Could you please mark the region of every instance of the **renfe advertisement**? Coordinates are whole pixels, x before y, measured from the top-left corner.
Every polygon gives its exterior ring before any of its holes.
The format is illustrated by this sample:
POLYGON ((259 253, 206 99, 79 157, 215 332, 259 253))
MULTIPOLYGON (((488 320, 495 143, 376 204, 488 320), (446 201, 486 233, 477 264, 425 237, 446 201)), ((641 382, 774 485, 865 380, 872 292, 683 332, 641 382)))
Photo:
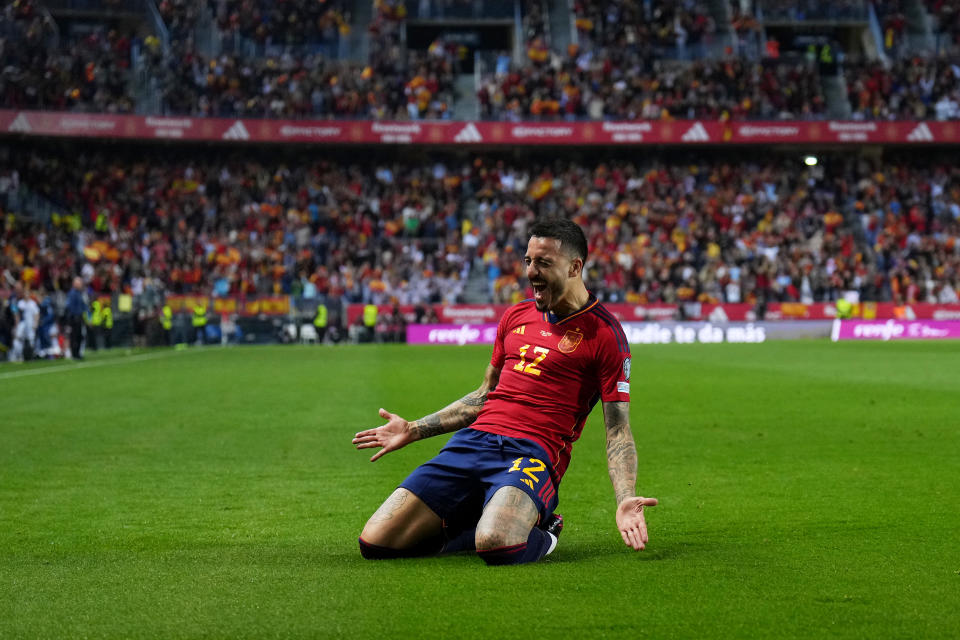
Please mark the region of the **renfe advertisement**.
POLYGON ((916 320, 890 320, 882 321, 842 320, 834 321, 830 338, 834 341, 845 340, 878 340, 885 341, 903 339, 960 339, 960 321, 916 320))
POLYGON ((497 330, 496 324, 430 325, 420 325, 412 324, 407 326, 407 343, 414 344, 453 344, 457 345, 474 344, 493 344, 496 338, 497 330))

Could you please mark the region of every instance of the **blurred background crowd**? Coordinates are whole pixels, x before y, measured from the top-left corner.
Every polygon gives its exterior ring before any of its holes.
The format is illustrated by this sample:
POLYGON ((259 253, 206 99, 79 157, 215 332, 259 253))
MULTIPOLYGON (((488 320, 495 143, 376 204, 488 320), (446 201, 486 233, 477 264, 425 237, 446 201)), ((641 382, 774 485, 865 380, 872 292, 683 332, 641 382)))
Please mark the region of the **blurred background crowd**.
POLYGON ((538 0, 511 1, 504 21, 496 19, 503 0, 423 0, 411 6, 389 0, 353 4, 343 0, 210 0, 206 3, 183 0, 7 0, 0 15, 0 106, 114 113, 148 112, 210 116, 412 119, 462 116, 495 119, 660 119, 679 118, 750 119, 848 117, 870 119, 958 117, 957 37, 960 21, 955 0, 818 3, 794 1, 688 0, 579 0, 569 4, 538 0), (459 10, 511 28, 512 38, 485 37, 487 32, 450 30, 438 16, 460 16, 459 10), (875 41, 870 48, 856 42, 865 33, 875 41))
MULTIPOLYGON (((129 294, 140 322, 162 323, 163 300, 172 295, 227 297, 284 296, 329 304, 334 311, 349 303, 418 305, 418 318, 435 318, 434 305, 473 302, 513 303, 529 295, 523 272, 526 228, 537 215, 561 215, 578 221, 589 237, 586 285, 604 301, 639 303, 827 302, 851 293, 862 300, 955 303, 960 292, 960 174, 950 150, 824 150, 812 164, 790 149, 608 150, 482 152, 379 149, 236 148, 38 141, 11 138, 0 144, 0 345, 11 350, 25 299, 37 303, 37 329, 47 317, 63 320, 74 278, 80 276, 87 302, 129 294)), ((652 0, 548 1, 446 0, 351 2, 344 0, 161 0, 13 0, 0 10, 0 108, 175 115, 297 118, 567 120, 592 119, 895 119, 950 120, 960 117, 960 68, 956 63, 960 3, 945 0, 817 3, 793 0, 652 0)))

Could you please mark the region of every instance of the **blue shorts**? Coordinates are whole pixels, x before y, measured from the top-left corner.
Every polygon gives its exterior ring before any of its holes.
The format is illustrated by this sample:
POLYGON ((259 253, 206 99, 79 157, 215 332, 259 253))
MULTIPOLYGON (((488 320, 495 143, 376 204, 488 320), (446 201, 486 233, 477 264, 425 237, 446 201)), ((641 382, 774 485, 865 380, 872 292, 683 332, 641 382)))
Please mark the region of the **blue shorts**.
POLYGON ((415 494, 449 526, 470 527, 476 525, 486 504, 498 489, 505 486, 517 487, 529 495, 537 507, 539 514, 539 522, 543 522, 552 514, 558 503, 557 491, 552 475, 552 465, 545 451, 538 445, 530 440, 497 435, 469 428, 465 428, 455 433, 444 448, 434 458, 415 469, 399 486, 415 494))

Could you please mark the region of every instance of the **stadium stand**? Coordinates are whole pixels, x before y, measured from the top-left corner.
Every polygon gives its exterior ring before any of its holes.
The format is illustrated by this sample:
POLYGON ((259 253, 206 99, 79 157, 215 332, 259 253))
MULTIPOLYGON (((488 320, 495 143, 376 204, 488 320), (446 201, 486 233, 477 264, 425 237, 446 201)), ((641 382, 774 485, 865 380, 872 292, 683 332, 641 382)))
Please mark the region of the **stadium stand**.
POLYGON ((609 58, 579 57, 566 60, 556 69, 531 66, 510 73, 501 78, 489 77, 479 93, 484 117, 516 120, 525 118, 588 117, 594 119, 744 119, 813 118, 823 116, 825 105, 815 70, 804 64, 764 64, 735 59, 719 61, 697 61, 680 67, 653 62, 647 67, 637 58, 615 55, 609 58))
MULTIPOLYGON (((264 0, 210 0, 209 5, 214 12, 218 27, 226 33, 234 32, 260 43, 289 45, 337 43, 341 35, 349 35, 349 11, 339 2, 332 0, 321 2, 306 0, 289 0, 282 2, 271 2, 264 0)), ((163 5, 170 6, 173 12, 180 14, 190 11, 199 4, 185 0, 164 0, 160 7, 166 22, 170 25, 168 14, 163 12, 163 5)), ((197 16, 188 16, 184 22, 192 24, 197 22, 197 16)))
POLYGON ((0 18, 0 31, 2 35, 0 105, 13 108, 49 109, 114 113, 127 113, 133 110, 133 99, 128 90, 130 63, 131 40, 128 35, 104 28, 74 39, 61 39, 53 19, 36 1, 28 0, 8 3, 0 18))
POLYGON ((898 59, 888 67, 879 62, 870 62, 847 66, 848 91, 852 113, 854 118, 889 120, 893 119, 952 120, 960 118, 960 68, 948 60, 914 57, 898 59))
POLYGON ((136 292, 135 280, 149 277, 171 293, 264 294, 300 294, 309 280, 316 295, 346 296, 355 303, 379 297, 386 287, 406 301, 455 302, 463 259, 460 253, 458 207, 460 176, 441 164, 427 169, 416 166, 349 165, 291 157, 288 162, 260 163, 254 155, 241 154, 223 162, 211 158, 143 159, 137 151, 78 152, 76 156, 20 149, 6 153, 21 159, 18 180, 68 214, 57 217, 43 234, 43 245, 31 245, 37 227, 13 225, 4 266, 7 273, 18 262, 17 277, 29 285, 59 290, 85 260, 68 257, 75 232, 87 236, 81 244, 98 244, 96 259, 86 261, 89 286, 97 293, 136 292))
POLYGON ((725 154, 638 163, 630 160, 549 162, 533 157, 521 163, 447 156, 429 166, 398 160, 350 165, 287 154, 272 163, 241 152, 223 160, 191 154, 188 158, 139 159, 137 151, 58 152, 7 148, 5 156, 18 159, 17 181, 66 212, 39 236, 37 226, 10 222, 5 235, 4 278, 60 290, 85 261, 69 254, 80 232, 83 246, 98 244, 98 256, 84 267, 94 292, 135 291, 135 279, 150 278, 172 293, 265 294, 301 295, 309 281, 317 295, 346 296, 350 302, 457 302, 472 267, 483 264, 493 300, 509 302, 525 295, 521 263, 527 224, 537 215, 558 214, 573 216, 587 231, 592 257, 586 268, 590 285, 604 300, 636 302, 711 302, 831 300, 850 289, 871 300, 906 299, 898 280, 903 273, 922 286, 908 296, 915 301, 936 300, 942 287, 956 289, 960 174, 945 157, 882 165, 840 157, 828 169, 805 167, 794 158, 768 157, 758 162, 725 154), (476 205, 474 217, 464 216, 467 199, 476 205))

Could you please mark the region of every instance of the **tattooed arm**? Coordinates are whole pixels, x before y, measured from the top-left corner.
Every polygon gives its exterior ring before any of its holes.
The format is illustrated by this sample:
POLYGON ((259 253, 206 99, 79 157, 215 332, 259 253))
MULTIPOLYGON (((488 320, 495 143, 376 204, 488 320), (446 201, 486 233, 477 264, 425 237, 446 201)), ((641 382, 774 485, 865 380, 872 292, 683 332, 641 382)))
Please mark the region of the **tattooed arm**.
POLYGON ((618 527, 625 544, 637 550, 643 549, 648 539, 647 529, 643 512, 643 506, 656 506, 657 500, 653 498, 645 498, 636 495, 637 457, 635 442, 629 425, 629 402, 604 402, 603 407, 606 430, 606 444, 609 475, 614 488, 617 505, 616 519, 618 527))
POLYGON ((489 392, 496 388, 500 374, 500 370, 488 364, 484 378, 479 388, 437 412, 415 421, 408 421, 381 408, 378 414, 388 422, 383 426, 357 433, 352 441, 357 449, 381 447, 380 451, 370 458, 373 462, 386 453, 400 448, 414 441, 458 430, 468 426, 477 418, 489 392))
POLYGON ((488 364, 483 381, 478 389, 474 391, 437 412, 409 424, 417 440, 458 430, 468 426, 474 422, 487 398, 489 392, 495 388, 501 371, 488 364))

